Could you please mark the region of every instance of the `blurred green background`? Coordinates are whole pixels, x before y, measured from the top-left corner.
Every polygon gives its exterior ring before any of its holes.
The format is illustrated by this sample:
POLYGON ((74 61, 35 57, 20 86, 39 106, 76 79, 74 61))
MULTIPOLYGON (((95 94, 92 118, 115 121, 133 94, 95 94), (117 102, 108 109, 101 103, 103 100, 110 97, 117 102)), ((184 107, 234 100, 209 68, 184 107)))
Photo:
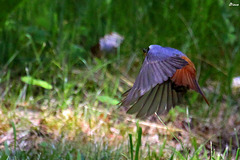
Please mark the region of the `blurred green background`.
MULTIPOLYGON (((71 75, 74 68, 81 68, 84 60, 88 65, 100 65, 93 63, 90 52, 90 48, 98 42, 99 38, 110 32, 115 31, 126 37, 120 51, 121 59, 111 61, 110 65, 119 61, 121 67, 128 66, 121 70, 115 66, 115 71, 119 72, 124 71, 132 78, 136 77, 142 61, 143 57, 141 49, 152 44, 159 44, 163 46, 169 46, 180 50, 188 55, 193 61, 197 68, 200 84, 207 87, 213 87, 213 94, 208 96, 215 101, 222 101, 224 95, 228 96, 228 100, 232 103, 232 96, 231 81, 234 76, 239 76, 240 70, 237 66, 240 62, 239 46, 239 7, 229 7, 229 2, 221 1, 196 1, 192 2, 167 0, 162 2, 158 1, 146 1, 144 0, 123 2, 118 0, 114 1, 109 0, 103 1, 79 1, 75 0, 67 1, 22 1, 24 2, 9 0, 11 1, 3 1, 3 5, 1 5, 1 39, 0 43, 1 85, 6 87, 6 74, 13 80, 19 80, 20 77, 28 74, 32 76, 46 81, 52 84, 56 87, 64 86, 66 78, 69 81, 78 79, 71 75), (28 73, 25 72, 27 67, 28 73)), ((18 91, 24 84, 16 82, 12 89, 18 91)), ((98 89, 94 83, 92 88, 95 92, 98 89)), ((44 91, 44 94, 50 94, 51 91, 44 91)), ((80 73, 79 80, 84 79, 80 73)), ((5 100, 10 94, 5 94, 5 100)))
MULTIPOLYGON (((133 80, 137 75, 144 57, 141 50, 152 44, 176 48, 187 54, 196 66, 200 84, 211 104, 210 108, 204 103, 202 98, 195 93, 189 94, 189 102, 192 106, 190 113, 200 118, 216 116, 223 105, 227 117, 239 110, 239 92, 232 89, 231 85, 233 77, 240 76, 240 55, 239 51, 240 43, 239 39, 240 33, 240 7, 229 6, 230 1, 219 0, 215 1, 209 0, 183 1, 167 0, 162 1, 156 0, 67 0, 33 0, 29 1, 1 0, 0 11, 0 84, 1 106, 5 113, 10 109, 15 109, 19 103, 25 102, 39 108, 45 103, 52 110, 65 109, 70 107, 77 108, 79 103, 86 103, 94 107, 98 106, 99 102, 102 107, 109 109, 116 108, 116 103, 120 100, 122 92, 130 87, 121 79, 122 75, 133 80), (98 41, 101 36, 116 31, 125 38, 116 56, 104 57, 100 59, 92 57, 90 50, 98 41), (33 85, 28 85, 25 76, 30 76, 36 80, 43 80, 33 85)), ((231 2, 240 3, 236 0, 231 2)))

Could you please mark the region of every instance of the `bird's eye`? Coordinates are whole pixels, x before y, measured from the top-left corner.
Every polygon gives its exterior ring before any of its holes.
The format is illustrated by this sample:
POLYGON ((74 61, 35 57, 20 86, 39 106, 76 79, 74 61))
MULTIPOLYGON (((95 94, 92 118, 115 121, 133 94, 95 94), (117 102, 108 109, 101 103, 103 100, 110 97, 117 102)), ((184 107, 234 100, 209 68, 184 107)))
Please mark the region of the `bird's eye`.
POLYGON ((147 53, 150 49, 148 46, 147 53))
POLYGON ((143 53, 147 54, 150 48, 148 46, 147 50, 146 48, 143 49, 143 53))
POLYGON ((145 48, 144 47, 142 51, 144 52, 142 53, 147 53, 147 49, 145 48))

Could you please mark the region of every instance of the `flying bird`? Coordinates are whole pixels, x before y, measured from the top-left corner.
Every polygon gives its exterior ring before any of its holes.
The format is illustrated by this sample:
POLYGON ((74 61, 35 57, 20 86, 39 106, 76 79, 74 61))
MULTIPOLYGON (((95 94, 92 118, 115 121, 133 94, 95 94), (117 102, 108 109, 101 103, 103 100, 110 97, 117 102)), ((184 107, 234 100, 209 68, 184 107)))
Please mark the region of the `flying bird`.
POLYGON ((133 87, 124 93, 123 96, 124 97, 120 103, 120 106, 131 106, 126 113, 133 114, 137 113, 136 117, 146 117, 151 115, 156 112, 158 114, 164 113, 168 111, 177 104, 181 103, 181 99, 188 89, 191 89, 201 94, 205 101, 209 106, 209 103, 201 89, 196 78, 196 70, 194 65, 191 61, 185 54, 178 50, 173 48, 167 47, 163 47, 159 45, 151 45, 146 49, 142 49, 146 56, 142 66, 140 72, 135 81, 133 87))

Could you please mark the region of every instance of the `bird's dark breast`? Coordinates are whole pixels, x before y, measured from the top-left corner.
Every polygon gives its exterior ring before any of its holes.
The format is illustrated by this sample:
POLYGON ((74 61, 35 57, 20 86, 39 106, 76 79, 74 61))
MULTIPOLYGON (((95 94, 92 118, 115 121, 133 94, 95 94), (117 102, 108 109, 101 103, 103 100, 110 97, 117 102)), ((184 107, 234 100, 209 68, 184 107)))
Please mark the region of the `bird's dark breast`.
POLYGON ((189 87, 184 86, 180 85, 182 86, 176 85, 173 81, 172 84, 172 89, 173 89, 177 92, 182 92, 183 94, 187 92, 188 89, 189 91, 189 87))

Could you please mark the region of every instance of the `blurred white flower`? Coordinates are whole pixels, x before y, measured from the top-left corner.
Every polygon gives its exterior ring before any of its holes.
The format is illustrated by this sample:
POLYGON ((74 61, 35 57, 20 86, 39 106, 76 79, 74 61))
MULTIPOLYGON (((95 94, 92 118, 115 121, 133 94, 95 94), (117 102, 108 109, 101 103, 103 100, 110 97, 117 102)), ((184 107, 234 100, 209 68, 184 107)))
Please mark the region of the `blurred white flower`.
POLYGON ((115 49, 118 48, 124 39, 124 37, 115 32, 113 32, 111 33, 106 35, 102 38, 100 38, 99 42, 100 46, 100 50, 106 52, 111 52, 115 49))
POLYGON ((234 77, 232 81, 232 88, 240 88, 240 76, 238 77, 234 77))

